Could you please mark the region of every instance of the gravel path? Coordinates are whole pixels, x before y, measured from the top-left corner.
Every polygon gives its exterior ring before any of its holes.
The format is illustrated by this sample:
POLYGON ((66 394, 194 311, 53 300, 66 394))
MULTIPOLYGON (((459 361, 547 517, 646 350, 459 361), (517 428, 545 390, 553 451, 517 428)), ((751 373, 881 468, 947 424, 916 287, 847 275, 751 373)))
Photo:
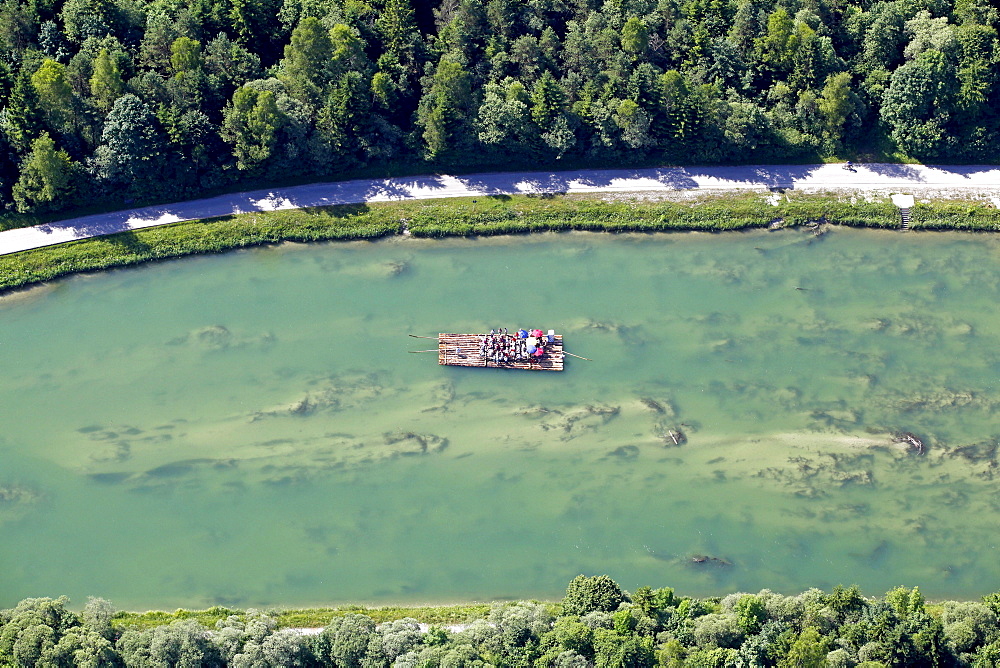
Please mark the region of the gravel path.
POLYGON ((767 165, 728 167, 696 167, 475 174, 462 176, 436 175, 324 183, 229 194, 206 199, 85 216, 32 227, 0 232, 0 255, 97 236, 177 222, 240 213, 341 204, 488 195, 556 192, 581 193, 703 190, 776 189, 928 192, 932 191, 965 192, 1000 195, 1000 168, 993 166, 940 166, 884 164, 859 165, 853 172, 838 164, 812 165, 767 165))

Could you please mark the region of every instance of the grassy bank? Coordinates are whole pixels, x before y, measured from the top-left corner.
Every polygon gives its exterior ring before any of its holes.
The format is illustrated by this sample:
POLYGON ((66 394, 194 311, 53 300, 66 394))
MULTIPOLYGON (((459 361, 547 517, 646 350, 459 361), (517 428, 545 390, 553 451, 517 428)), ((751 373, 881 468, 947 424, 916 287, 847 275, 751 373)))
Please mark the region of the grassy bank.
POLYGON ((100 237, 28 251, 0 257, 0 291, 37 283, 74 273, 139 264, 145 262, 196 254, 216 253, 238 248, 289 241, 304 242, 376 238, 399 233, 402 229, 399 216, 388 210, 357 205, 236 215, 200 221, 185 222, 100 237))
MULTIPOLYGON (((309 608, 267 611, 277 620, 280 628, 315 628, 327 626, 335 617, 351 614, 364 614, 378 623, 411 617, 422 623, 445 626, 465 623, 486 617, 490 608, 490 604, 465 604, 463 605, 405 607, 396 606, 368 607, 354 605, 332 608, 309 608)), ((207 627, 213 627, 216 622, 230 616, 245 617, 246 611, 216 606, 205 610, 193 611, 179 609, 173 612, 160 611, 136 612, 117 612, 112 623, 118 628, 150 628, 169 624, 174 621, 192 619, 207 627)))
POLYGON ((409 228, 414 236, 432 237, 513 234, 544 230, 551 231, 579 230, 613 232, 709 231, 714 232, 762 228, 779 219, 792 226, 820 220, 860 226, 891 227, 898 224, 898 215, 890 203, 849 203, 832 196, 792 194, 777 196, 757 193, 706 195, 681 201, 647 201, 623 197, 613 202, 596 196, 538 196, 496 197, 461 200, 461 205, 449 200, 438 200, 423 203, 410 213, 409 228))
MULTIPOLYGON (((354 605, 335 607, 266 610, 267 615, 278 621, 278 628, 320 628, 328 626, 334 618, 350 614, 363 614, 378 623, 410 618, 426 624, 442 626, 460 625, 487 618, 491 608, 491 603, 433 606, 419 606, 411 607, 397 606, 369 607, 354 605)), ((182 620, 194 620, 207 628, 213 628, 217 622, 232 616, 242 619, 247 617, 247 610, 216 606, 202 610, 178 609, 172 612, 162 611, 133 612, 119 611, 113 617, 113 626, 119 629, 136 628, 140 629, 153 628, 182 620)), ((704 612, 721 612, 719 596, 698 599, 704 612)), ((944 607, 942 603, 927 602, 924 607, 925 611, 934 618, 941 619, 944 607)), ((542 603, 554 617, 562 615, 562 604, 558 602, 542 603)))
POLYGON ((962 200, 960 201, 945 201, 926 204, 918 203, 912 208, 910 225, 912 229, 978 231, 1000 231, 1000 211, 988 202, 962 200))
MULTIPOLYGON (((766 193, 728 193, 654 202, 625 195, 609 196, 519 195, 337 206, 263 213, 250 213, 176 224, 69 243, 0 257, 0 292, 37 283, 74 273, 133 265, 150 261, 288 241, 305 242, 352 239, 372 239, 401 233, 406 228, 415 237, 434 237, 511 234, 539 231, 585 230, 611 232, 641 231, 646 232, 694 230, 716 232, 766 227, 779 220, 789 227, 819 221, 859 227, 898 228, 899 213, 889 201, 851 201, 835 195, 789 193, 777 195, 766 193)), ((928 229, 1000 230, 1000 212, 984 203, 948 201, 915 206, 911 226, 928 229)))

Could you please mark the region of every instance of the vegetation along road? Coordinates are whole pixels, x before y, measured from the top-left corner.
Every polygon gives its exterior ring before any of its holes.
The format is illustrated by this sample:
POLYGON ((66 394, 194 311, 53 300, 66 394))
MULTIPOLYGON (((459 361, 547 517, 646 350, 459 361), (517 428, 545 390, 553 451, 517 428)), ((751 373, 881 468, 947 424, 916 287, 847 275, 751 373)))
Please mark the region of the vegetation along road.
POLYGON ((851 171, 838 164, 787 166, 759 165, 731 167, 692 167, 477 174, 462 176, 435 175, 325 183, 229 194, 206 199, 85 216, 52 223, 0 232, 0 255, 76 240, 188 220, 195 220, 249 212, 385 201, 556 192, 587 193, 669 190, 786 189, 825 190, 908 190, 920 189, 1000 191, 1000 168, 985 166, 939 166, 884 164, 860 165, 851 171))

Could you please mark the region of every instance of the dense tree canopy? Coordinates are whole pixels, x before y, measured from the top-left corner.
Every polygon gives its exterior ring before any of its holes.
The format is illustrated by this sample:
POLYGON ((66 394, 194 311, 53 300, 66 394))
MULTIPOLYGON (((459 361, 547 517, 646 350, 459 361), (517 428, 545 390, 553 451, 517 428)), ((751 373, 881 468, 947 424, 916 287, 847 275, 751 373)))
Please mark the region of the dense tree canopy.
POLYGON ((856 587, 838 587, 828 594, 815 589, 790 597, 763 590, 756 594, 736 593, 721 598, 697 599, 676 596, 672 589, 642 587, 629 595, 607 576, 579 577, 570 584, 563 606, 523 602, 493 604, 485 618, 473 620, 453 630, 423 627, 410 617, 378 624, 366 615, 351 613, 336 616, 315 635, 279 628, 276 618, 255 609, 242 613, 219 608, 210 611, 218 621, 208 628, 189 618, 150 628, 114 625, 110 602, 91 598, 80 615, 67 609, 67 599, 26 599, 12 609, 0 611, 0 666, 60 666, 125 667, 173 666, 281 668, 329 666, 339 668, 470 668, 492 666, 533 666, 537 668, 769 667, 786 668, 876 668, 928 666, 995 666, 1000 658, 1000 594, 985 596, 981 602, 947 602, 929 607, 918 589, 896 588, 877 600, 863 597, 856 587))
POLYGON ((357 168, 427 160, 442 166, 485 167, 552 164, 557 159, 597 165, 649 163, 786 160, 894 151, 920 159, 995 162, 1000 155, 998 10, 986 0, 435 0, 429 4, 403 0, 99 0, 0 0, 0 206, 24 209, 70 207, 77 192, 111 199, 180 197, 250 179, 329 177, 357 168), (78 187, 49 189, 42 198, 13 197, 16 183, 38 190, 38 139, 44 132, 73 166, 78 187))

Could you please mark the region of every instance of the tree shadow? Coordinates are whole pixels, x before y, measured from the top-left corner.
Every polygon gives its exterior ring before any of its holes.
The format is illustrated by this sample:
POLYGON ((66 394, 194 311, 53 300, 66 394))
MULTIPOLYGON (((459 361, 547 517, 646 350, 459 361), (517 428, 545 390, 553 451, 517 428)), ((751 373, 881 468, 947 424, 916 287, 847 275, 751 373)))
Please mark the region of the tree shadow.
MULTIPOLYGON (((796 165, 782 166, 761 166, 751 169, 752 177, 750 183, 759 182, 769 190, 774 191, 795 189, 797 181, 805 180, 823 165, 796 165)), ((735 170, 740 168, 732 168, 735 170)))
POLYGON ((142 240, 133 229, 101 236, 101 240, 109 245, 121 250, 137 255, 142 256, 148 255, 151 251, 150 245, 142 240))
POLYGON ((426 190, 431 191, 440 190, 446 187, 442 177, 433 175, 370 180, 362 179, 340 182, 328 182, 224 195, 200 202, 207 209, 228 209, 228 213, 244 213, 258 211, 271 211, 284 209, 322 207, 349 204, 367 200, 374 201, 389 201, 414 199, 414 191, 426 190))
POLYGON ((981 164, 975 165, 945 165, 929 164, 925 166, 931 169, 961 176, 967 179, 970 179, 982 174, 990 174, 995 176, 1000 170, 1000 166, 994 165, 985 165, 981 164))
POLYGON ((78 239, 115 234, 141 228, 173 223, 182 220, 173 211, 171 206, 148 207, 105 214, 97 214, 39 225, 35 228, 47 234, 70 230, 78 239))
POLYGON ((913 180, 919 182, 924 182, 926 179, 924 174, 918 169, 912 165, 887 163, 866 163, 858 166, 879 175, 894 178, 913 180))
POLYGON ((303 215, 318 218, 329 218, 346 220, 357 217, 370 212, 371 208, 366 203, 350 203, 348 204, 336 204, 317 207, 305 207, 299 211, 303 215))
POLYGON ((794 189, 797 181, 805 179, 822 166, 821 164, 804 165, 716 166, 667 167, 596 170, 582 170, 559 172, 495 173, 456 177, 467 189, 489 195, 508 193, 566 193, 576 187, 597 188, 622 191, 655 189, 690 190, 714 186, 722 182, 732 182, 734 187, 756 186, 771 189, 794 189))
POLYGON ((566 193, 574 186, 594 188, 613 188, 616 182, 641 181, 646 183, 636 184, 635 190, 651 187, 667 187, 677 189, 695 188, 698 184, 693 180, 680 168, 651 168, 645 169, 579 170, 559 172, 497 173, 482 174, 471 176, 460 176, 456 179, 470 190, 489 195, 517 193, 566 193))

